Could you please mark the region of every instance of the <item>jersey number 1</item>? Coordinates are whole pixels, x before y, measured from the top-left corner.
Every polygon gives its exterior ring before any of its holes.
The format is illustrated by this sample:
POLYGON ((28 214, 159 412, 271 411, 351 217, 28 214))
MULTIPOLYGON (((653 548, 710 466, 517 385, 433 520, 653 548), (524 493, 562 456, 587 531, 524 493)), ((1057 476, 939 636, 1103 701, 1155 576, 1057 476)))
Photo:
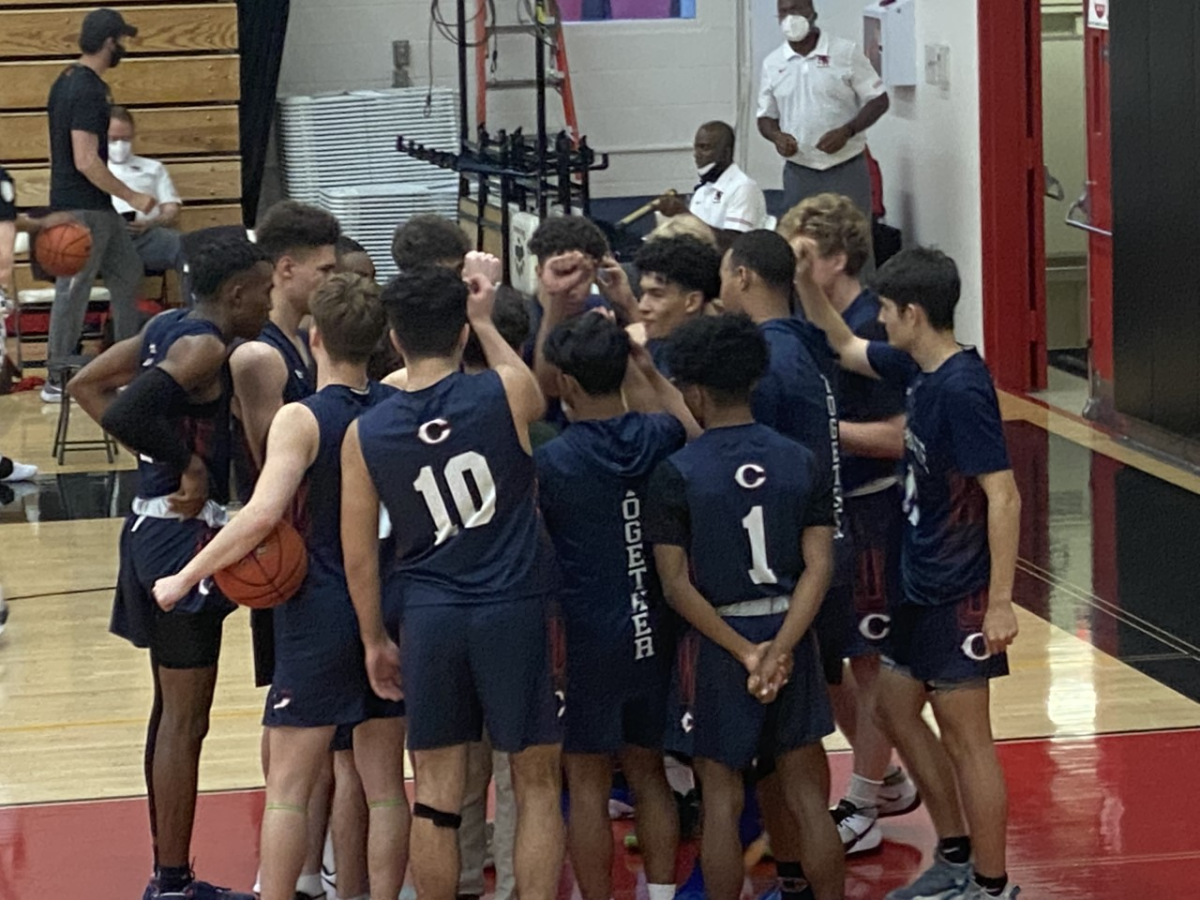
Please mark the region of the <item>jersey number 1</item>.
POLYGON ((763 507, 756 505, 742 521, 742 525, 748 534, 750 543, 752 562, 752 568, 748 571, 752 582, 757 585, 770 584, 775 584, 779 581, 768 562, 763 507))
MULTIPOLYGON (((473 450, 453 457, 444 466, 443 479, 453 499, 463 529, 479 528, 489 523, 495 515, 496 493, 494 480, 485 457, 473 450), (478 503, 471 490, 466 477, 469 472, 479 497, 478 503)), ((413 484, 414 488, 423 495, 436 530, 435 547, 459 533, 461 527, 452 521, 432 466, 425 466, 420 471, 419 476, 413 484)))

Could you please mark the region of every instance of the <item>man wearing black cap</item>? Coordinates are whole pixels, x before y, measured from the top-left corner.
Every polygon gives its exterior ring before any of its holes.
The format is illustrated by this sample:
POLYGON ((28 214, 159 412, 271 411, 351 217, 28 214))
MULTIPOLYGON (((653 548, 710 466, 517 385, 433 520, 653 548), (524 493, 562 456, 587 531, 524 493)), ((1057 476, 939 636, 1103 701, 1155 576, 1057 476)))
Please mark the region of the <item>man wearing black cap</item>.
POLYGON ((118 197, 140 212, 149 213, 157 203, 152 196, 136 192, 112 175, 107 164, 111 94, 101 76, 120 63, 126 52, 122 40, 138 33, 117 11, 105 8, 90 12, 83 22, 79 42, 82 54, 78 62, 64 70, 53 86, 48 100, 51 152, 51 207, 57 211, 70 211, 92 231, 92 254, 86 266, 73 280, 67 300, 52 307, 48 353, 49 383, 42 399, 50 401, 61 399, 60 371, 63 359, 71 355, 82 332, 88 300, 97 273, 103 276, 111 297, 115 336, 118 341, 135 335, 139 326, 135 297, 144 271, 124 221, 114 210, 112 197, 118 197))

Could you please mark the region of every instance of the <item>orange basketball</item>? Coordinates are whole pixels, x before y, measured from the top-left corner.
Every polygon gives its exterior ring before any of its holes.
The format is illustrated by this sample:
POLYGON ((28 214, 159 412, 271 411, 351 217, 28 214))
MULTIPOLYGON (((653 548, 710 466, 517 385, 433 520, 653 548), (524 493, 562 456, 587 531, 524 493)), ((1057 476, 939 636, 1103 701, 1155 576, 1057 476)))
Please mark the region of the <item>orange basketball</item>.
POLYGON ((34 250, 37 261, 48 274, 57 277, 73 277, 83 269, 91 253, 92 247, 92 238, 89 228, 77 222, 69 222, 41 230, 36 237, 34 250))
POLYGON ((256 549, 232 565, 215 573, 213 577, 218 587, 227 598, 240 605, 256 609, 264 609, 277 606, 289 600, 300 588, 307 574, 308 560, 304 539, 288 522, 281 520, 256 549))

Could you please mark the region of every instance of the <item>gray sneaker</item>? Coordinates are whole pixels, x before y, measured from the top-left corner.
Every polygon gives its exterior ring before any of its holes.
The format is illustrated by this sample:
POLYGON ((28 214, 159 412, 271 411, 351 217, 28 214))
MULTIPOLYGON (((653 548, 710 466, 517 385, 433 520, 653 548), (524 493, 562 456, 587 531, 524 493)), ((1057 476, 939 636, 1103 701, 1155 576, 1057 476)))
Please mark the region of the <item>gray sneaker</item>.
POLYGON ((976 896, 968 892, 975 886, 972 881, 973 867, 970 863, 956 864, 949 862, 938 854, 932 866, 918 877, 916 881, 905 887, 894 890, 887 894, 885 900, 968 900, 976 900, 976 896))
POLYGON ((987 891, 976 883, 972 881, 967 891, 963 896, 963 900, 1016 900, 1020 892, 1020 888, 1010 882, 1002 893, 998 895, 989 894, 987 891))

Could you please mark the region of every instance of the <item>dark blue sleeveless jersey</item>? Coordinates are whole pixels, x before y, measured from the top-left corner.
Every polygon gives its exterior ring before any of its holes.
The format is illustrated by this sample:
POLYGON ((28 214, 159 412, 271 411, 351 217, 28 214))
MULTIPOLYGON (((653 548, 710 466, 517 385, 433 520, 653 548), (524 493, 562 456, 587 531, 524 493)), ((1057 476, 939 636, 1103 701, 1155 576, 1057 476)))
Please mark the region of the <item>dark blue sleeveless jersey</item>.
POLYGON ((539 485, 539 504, 557 555, 561 576, 560 599, 568 627, 602 640, 606 635, 613 652, 635 654, 639 639, 653 638, 653 626, 662 598, 650 548, 642 531, 649 478, 658 466, 687 442, 684 427, 672 416, 629 413, 611 420, 574 422, 563 434, 540 448, 535 455, 539 485))
MULTIPOLYGON (((255 340, 273 347, 280 353, 288 372, 282 399, 284 404, 302 401, 316 392, 316 377, 315 364, 306 359, 292 342, 274 322, 269 321, 255 340)), ((249 501, 260 473, 249 447, 241 421, 233 419, 234 444, 234 478, 239 499, 244 503, 249 501)), ((308 349, 308 334, 302 329, 297 333, 303 345, 308 349)))
POLYGON ((904 509, 907 517, 902 558, 904 597, 906 603, 933 606, 953 603, 987 588, 990 578, 990 550, 988 542, 987 500, 977 477, 1011 468, 997 398, 989 371, 975 349, 966 349, 950 358, 935 372, 923 373, 909 355, 883 343, 871 343, 868 354, 871 367, 885 379, 908 388, 904 509))
POLYGON ((396 551, 393 583, 402 594, 403 605, 483 604, 525 599, 543 593, 534 460, 520 444, 501 378, 493 370, 476 375, 454 373, 424 390, 399 393, 362 416, 358 424, 363 456, 375 486, 391 520, 396 551))
POLYGON ((667 362, 667 356, 668 340, 663 338, 648 339, 645 344, 645 348, 650 355, 657 370, 666 377, 670 377, 669 366, 667 362))
MULTIPOLYGON (((221 375, 223 386, 220 399, 210 403, 191 406, 177 423, 191 452, 205 460, 209 473, 209 498, 224 505, 229 499, 229 474, 231 443, 229 429, 229 402, 231 387, 228 366, 223 366, 221 375)), ((167 311, 153 318, 143 332, 140 357, 142 373, 155 367, 164 360, 173 344, 182 338, 209 335, 224 340, 218 327, 210 321, 190 317, 187 309, 167 311)), ((138 496, 147 499, 171 495, 179 488, 181 472, 170 465, 139 456, 138 464, 139 478, 138 496)))
POLYGON ((838 416, 834 385, 835 361, 822 334, 808 323, 798 319, 777 319, 764 322, 759 329, 769 348, 769 369, 753 393, 752 406, 756 421, 805 446, 815 457, 816 465, 832 479, 837 510, 840 514, 840 459, 838 437, 838 416))
POLYGON ((712 429, 675 454, 655 472, 651 482, 646 534, 651 543, 681 546, 689 551, 694 586, 716 608, 739 602, 791 595, 805 569, 800 542, 805 528, 834 525, 831 485, 807 448, 763 425, 757 424, 712 429))
MULTIPOLYGON (((879 422, 904 414, 906 406, 905 388, 893 382, 870 378, 852 372, 842 371, 837 380, 838 413, 842 421, 857 423, 879 422)), ((869 341, 887 342, 886 329, 879 320, 880 302, 874 291, 866 288, 843 313, 843 318, 854 334, 869 341)), ((846 454, 842 460, 842 487, 845 492, 851 492, 872 482, 895 476, 899 470, 896 460, 862 458, 846 454)))
POLYGON ((306 640, 314 629, 304 627, 322 615, 322 605, 306 602, 307 598, 335 599, 350 605, 341 544, 341 450, 345 431, 361 414, 396 393, 394 389, 372 381, 364 392, 341 385, 331 385, 301 401, 312 413, 318 424, 320 437, 318 453, 305 475, 293 507, 296 528, 304 536, 308 555, 308 573, 300 594, 292 600, 274 610, 276 638, 293 633, 306 640))

